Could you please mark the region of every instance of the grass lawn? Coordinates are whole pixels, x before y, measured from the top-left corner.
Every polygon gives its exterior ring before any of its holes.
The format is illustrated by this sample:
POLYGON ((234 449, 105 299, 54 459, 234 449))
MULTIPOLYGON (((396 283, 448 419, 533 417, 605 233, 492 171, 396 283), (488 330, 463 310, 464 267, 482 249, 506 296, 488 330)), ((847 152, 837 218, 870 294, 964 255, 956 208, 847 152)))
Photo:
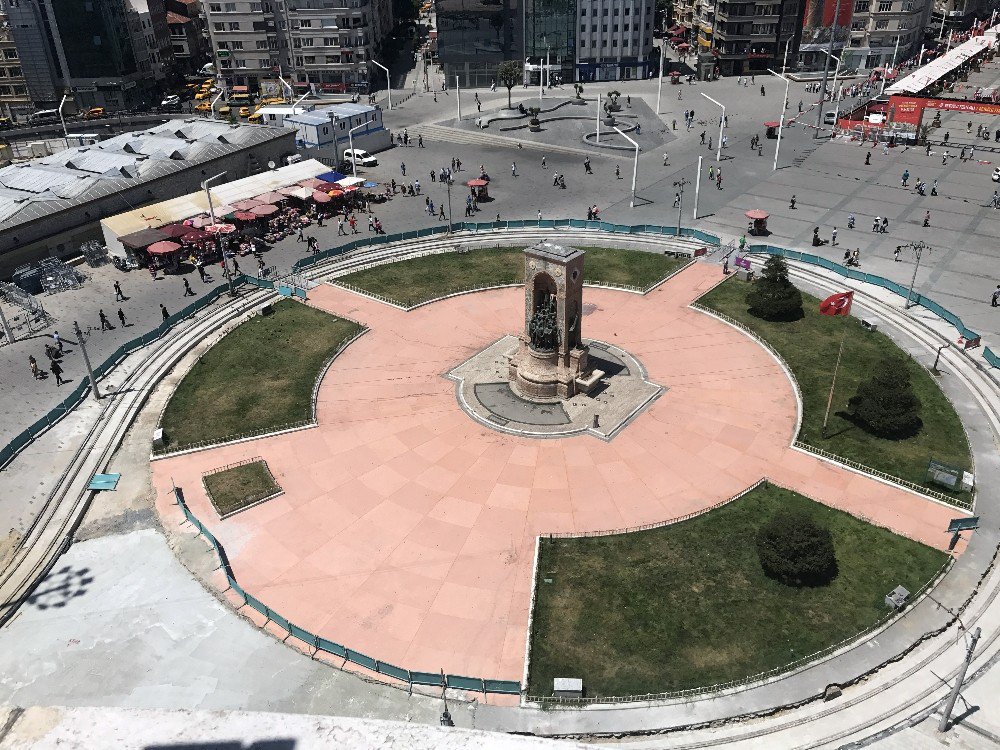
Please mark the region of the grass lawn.
MULTIPOLYGON (((523 247, 502 247, 476 250, 461 254, 449 252, 386 264, 340 277, 344 281, 369 292, 382 295, 407 307, 482 284, 497 285, 523 283, 523 247)), ((673 273, 688 262, 689 258, 679 258, 638 251, 612 248, 582 247, 586 252, 584 280, 646 288, 673 273)))
MULTIPOLYGON (((803 422, 798 440, 898 477, 923 485, 929 457, 967 469, 971 466, 970 449, 958 416, 930 373, 914 361, 908 361, 912 385, 922 404, 923 429, 914 437, 903 440, 892 440, 874 437, 851 422, 846 414, 847 402, 856 393, 859 382, 868 377, 883 352, 898 348, 887 335, 865 331, 857 318, 826 317, 818 312, 819 300, 803 293, 804 318, 791 322, 768 322, 748 313, 745 299, 749 284, 733 277, 698 300, 703 305, 744 323, 772 345, 786 361, 801 389, 803 401, 803 422), (845 327, 847 332, 826 438, 820 435, 839 346, 845 327)), ((947 489, 936 485, 926 486, 947 493, 947 489)))
POLYGON ((297 302, 287 300, 274 304, 274 315, 256 316, 239 326, 208 351, 181 382, 167 406, 161 421, 166 445, 172 448, 205 441, 219 441, 243 433, 272 430, 311 417, 311 393, 321 367, 345 340, 356 334, 358 325, 297 302))
POLYGON ((252 462, 203 477, 213 503, 220 516, 225 516, 254 503, 277 492, 281 489, 274 480, 263 461, 252 462))
POLYGON ((934 576, 947 555, 781 488, 764 485, 740 499, 696 518, 659 529, 605 537, 541 540, 528 693, 551 696, 553 677, 582 677, 588 696, 627 695, 701 687, 754 674, 783 665, 861 632, 887 613, 883 596, 900 583, 913 593, 934 576), (828 587, 798 589, 779 584, 762 574, 754 542, 757 529, 782 507, 803 510, 832 532, 840 573, 828 587))

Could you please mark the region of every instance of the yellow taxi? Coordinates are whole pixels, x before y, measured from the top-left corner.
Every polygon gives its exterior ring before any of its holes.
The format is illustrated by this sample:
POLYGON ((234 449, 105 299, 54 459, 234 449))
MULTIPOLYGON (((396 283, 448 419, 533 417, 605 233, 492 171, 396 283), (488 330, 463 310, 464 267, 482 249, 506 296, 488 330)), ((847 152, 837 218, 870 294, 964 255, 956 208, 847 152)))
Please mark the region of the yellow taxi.
POLYGON ((97 119, 105 117, 106 113, 105 108, 101 107, 94 107, 90 108, 82 113, 82 117, 85 119, 97 119))
POLYGON ((260 100, 260 106, 271 105, 277 105, 284 104, 285 102, 284 98, 280 97, 268 97, 260 100))
POLYGON ((205 87, 210 87, 214 85, 215 81, 213 78, 209 78, 204 80, 202 86, 205 87))
POLYGON ((208 101, 203 101, 196 105, 194 109, 199 112, 206 112, 211 111, 211 105, 208 101))
POLYGON ((225 104, 218 109, 219 113, 224 116, 228 116, 232 110, 228 104, 225 104))
POLYGON ((200 91, 196 93, 194 99, 197 101, 201 101, 205 100, 209 98, 209 92, 205 91, 200 91))
POLYGON ((263 115, 256 111, 247 118, 249 123, 256 124, 260 123, 262 121, 263 115))
POLYGON ((250 107, 244 106, 239 109, 239 116, 245 118, 251 115, 250 107))

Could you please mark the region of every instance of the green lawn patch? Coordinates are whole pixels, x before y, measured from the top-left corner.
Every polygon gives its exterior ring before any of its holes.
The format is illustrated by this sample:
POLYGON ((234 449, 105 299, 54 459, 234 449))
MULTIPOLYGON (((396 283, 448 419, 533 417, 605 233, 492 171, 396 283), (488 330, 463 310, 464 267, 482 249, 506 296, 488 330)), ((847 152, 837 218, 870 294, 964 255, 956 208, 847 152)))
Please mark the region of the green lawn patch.
POLYGON ((274 305, 274 315, 255 316, 235 329, 209 350, 183 379, 168 404, 162 418, 165 445, 172 449, 208 441, 220 441, 246 433, 271 431, 311 418, 311 393, 322 366, 343 343, 359 331, 359 325, 300 303, 285 300, 274 305))
POLYGON ((252 505, 281 491, 264 461, 258 458, 257 460, 203 476, 203 481, 213 504, 222 518, 252 505))
POLYGON ((900 583, 913 593, 934 577, 948 555, 773 485, 763 485, 738 500, 690 520, 657 529, 603 537, 541 540, 531 646, 529 694, 550 696, 554 677, 582 677, 588 696, 628 695, 696 688, 754 675, 786 664, 860 633, 888 613, 883 597, 900 583), (754 543, 757 530, 781 509, 799 510, 831 531, 840 573, 828 586, 800 589, 783 585, 763 575, 754 543))
MULTIPOLYGON (((371 293, 380 295, 408 307, 453 293, 467 290, 479 285, 501 285, 523 283, 523 247, 502 247, 476 250, 465 253, 449 252, 385 264, 343 276, 339 280, 371 293)), ((647 288, 673 273, 691 260, 685 257, 679 258, 633 250, 592 247, 581 247, 586 251, 584 280, 647 288)))
POLYGON ((946 488, 925 483, 928 460, 932 458, 967 469, 971 467, 970 449, 958 415, 930 373, 912 359, 907 361, 914 391, 921 401, 922 430, 910 439, 894 440, 875 437, 854 424, 846 412, 848 400, 856 393, 859 382, 870 377, 875 364, 887 350, 899 350, 887 335, 865 331, 857 318, 829 317, 818 313, 819 300, 803 293, 804 318, 789 322, 769 322, 756 317, 747 312, 746 295, 749 284, 732 277, 698 300, 705 307, 722 313, 746 325, 774 347, 789 366, 801 390, 803 402, 803 421, 798 440, 892 475, 960 498, 961 493, 949 493, 946 488), (839 346, 845 330, 846 337, 826 438, 822 437, 821 431, 839 346))

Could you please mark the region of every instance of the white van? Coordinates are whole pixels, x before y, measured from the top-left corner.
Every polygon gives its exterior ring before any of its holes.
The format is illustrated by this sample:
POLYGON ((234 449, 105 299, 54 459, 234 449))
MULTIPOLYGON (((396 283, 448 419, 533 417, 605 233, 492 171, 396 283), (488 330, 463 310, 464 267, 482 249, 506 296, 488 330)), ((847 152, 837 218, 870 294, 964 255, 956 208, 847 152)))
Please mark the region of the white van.
POLYGON ((28 122, 29 126, 49 123, 51 122, 59 122, 59 114, 58 110, 52 109, 47 110, 41 110, 34 112, 28 116, 28 122))
POLYGON ((831 111, 826 111, 824 114, 823 121, 825 125, 836 125, 837 112, 834 110, 831 111))
POLYGON ((370 167, 378 166, 378 160, 368 152, 362 149, 345 149, 343 153, 343 159, 348 162, 359 166, 370 167))

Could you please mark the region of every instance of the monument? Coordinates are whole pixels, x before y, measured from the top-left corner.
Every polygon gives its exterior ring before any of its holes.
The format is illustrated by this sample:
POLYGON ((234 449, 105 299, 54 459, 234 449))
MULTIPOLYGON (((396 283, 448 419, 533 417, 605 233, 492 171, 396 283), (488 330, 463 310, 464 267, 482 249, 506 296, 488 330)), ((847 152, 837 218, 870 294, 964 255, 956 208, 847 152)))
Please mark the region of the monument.
POLYGON ((588 366, 588 346, 584 345, 581 334, 584 251, 544 241, 524 250, 525 306, 525 322, 517 350, 510 359, 509 382, 514 393, 530 401, 544 402, 569 399, 579 393, 588 393, 606 373, 588 366))

